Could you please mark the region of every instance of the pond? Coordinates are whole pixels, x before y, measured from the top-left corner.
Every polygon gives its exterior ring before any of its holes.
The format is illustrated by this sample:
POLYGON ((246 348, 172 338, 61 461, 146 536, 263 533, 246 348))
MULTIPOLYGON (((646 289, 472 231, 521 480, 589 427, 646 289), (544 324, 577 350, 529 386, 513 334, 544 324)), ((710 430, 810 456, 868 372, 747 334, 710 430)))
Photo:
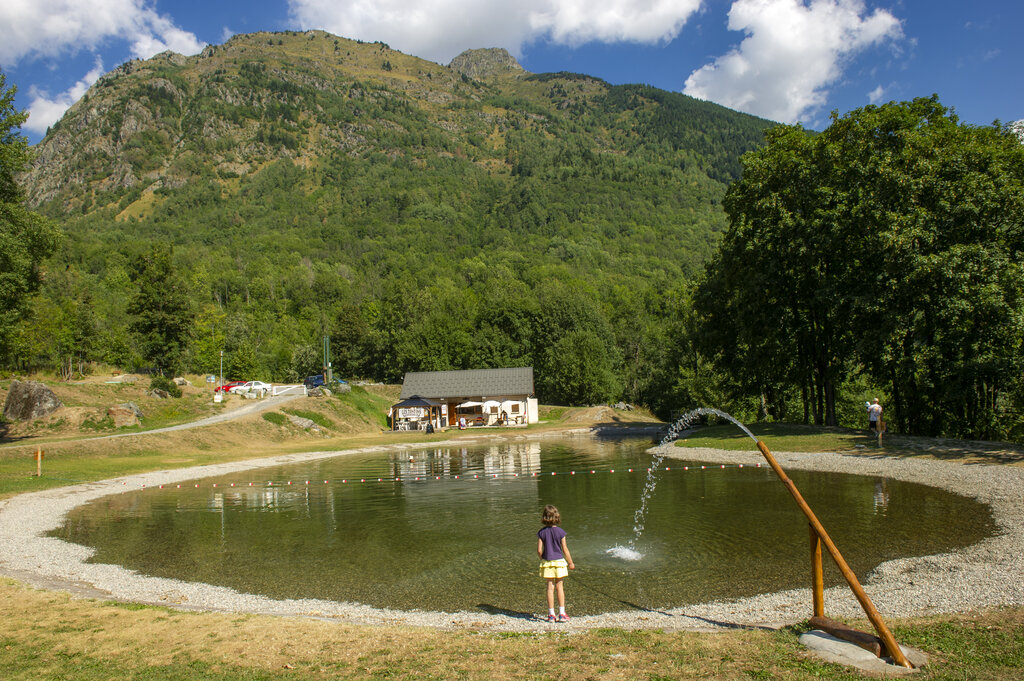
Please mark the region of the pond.
MULTIPOLYGON (((660 609, 809 585, 808 523, 768 466, 722 467, 667 460, 648 508, 645 531, 634 547, 640 560, 624 560, 607 552, 632 540, 634 517, 652 459, 649 440, 574 438, 477 446, 398 450, 386 453, 342 455, 335 458, 114 495, 74 509, 54 536, 97 549, 93 562, 118 564, 148 575, 208 583, 277 598, 316 598, 409 610, 539 612, 544 608, 543 580, 537 576, 536 533, 543 504, 552 503, 560 509, 576 569, 565 582, 570 613, 589 614, 639 608, 660 609)), ((887 559, 945 552, 990 537, 995 528, 986 505, 931 487, 876 477, 788 471, 859 578, 887 559)), ((839 584, 842 578, 826 556, 826 584, 839 584)))

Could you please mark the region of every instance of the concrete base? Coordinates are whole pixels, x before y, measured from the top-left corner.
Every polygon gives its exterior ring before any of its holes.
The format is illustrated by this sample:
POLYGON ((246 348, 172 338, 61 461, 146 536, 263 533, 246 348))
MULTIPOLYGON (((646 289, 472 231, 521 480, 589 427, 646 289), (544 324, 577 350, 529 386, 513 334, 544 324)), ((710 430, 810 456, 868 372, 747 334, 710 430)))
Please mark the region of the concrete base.
POLYGON ((800 635, 799 640, 814 655, 827 661, 852 667, 872 673, 895 675, 911 674, 928 664, 928 656, 921 651, 905 646, 900 647, 908 660, 914 665, 915 669, 907 669, 893 663, 891 658, 879 658, 868 651, 854 644, 837 638, 821 630, 814 630, 800 635))

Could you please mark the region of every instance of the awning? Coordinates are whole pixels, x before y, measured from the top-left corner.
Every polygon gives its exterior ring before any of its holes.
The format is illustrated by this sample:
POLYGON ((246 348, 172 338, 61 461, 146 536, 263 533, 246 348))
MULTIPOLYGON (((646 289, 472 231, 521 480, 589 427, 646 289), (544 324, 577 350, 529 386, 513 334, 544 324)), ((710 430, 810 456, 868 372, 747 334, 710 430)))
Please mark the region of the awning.
POLYGON ((457 408, 467 408, 471 407, 482 406, 483 403, 475 401, 467 401, 457 405, 457 408))
POLYGON ((394 405, 393 408, 425 407, 429 407, 436 406, 417 396, 413 396, 406 400, 394 405))

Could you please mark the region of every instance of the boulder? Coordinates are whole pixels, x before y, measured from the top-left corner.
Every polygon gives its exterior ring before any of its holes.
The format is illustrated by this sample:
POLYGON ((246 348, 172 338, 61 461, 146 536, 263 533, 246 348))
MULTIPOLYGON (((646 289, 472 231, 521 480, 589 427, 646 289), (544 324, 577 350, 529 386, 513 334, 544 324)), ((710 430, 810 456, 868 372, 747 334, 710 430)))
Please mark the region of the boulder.
POLYGON ((158 388, 154 388, 148 392, 149 395, 160 399, 170 399, 170 394, 166 391, 158 388))
POLYGON ((140 424, 139 418, 135 411, 123 405, 108 408, 107 414, 113 421, 114 427, 118 428, 136 425, 140 424))
POLYGON ((117 405, 117 408, 126 409, 132 411, 137 419, 142 419, 144 415, 140 408, 136 404, 132 402, 128 402, 121 404, 117 405))
POLYGON ((3 412, 5 419, 13 421, 38 419, 47 416, 63 406, 62 402, 48 387, 41 383, 33 381, 23 381, 13 380, 9 389, 3 412))
POLYGON ((173 379, 173 380, 176 385, 181 386, 191 386, 189 381, 183 377, 177 377, 173 379))

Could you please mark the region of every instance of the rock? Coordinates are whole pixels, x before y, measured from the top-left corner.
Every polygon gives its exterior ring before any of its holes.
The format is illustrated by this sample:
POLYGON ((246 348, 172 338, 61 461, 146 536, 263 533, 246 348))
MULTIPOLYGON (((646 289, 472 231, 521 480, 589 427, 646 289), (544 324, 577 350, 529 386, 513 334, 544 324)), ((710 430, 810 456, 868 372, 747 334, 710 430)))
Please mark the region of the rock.
POLYGON ((170 399, 170 394, 166 391, 158 388, 154 388, 147 393, 149 395, 161 399, 170 399))
POLYGON ((42 418, 54 412, 63 405, 59 398, 45 385, 38 382, 13 380, 9 389, 3 412, 6 420, 28 420, 42 418))
POLYGON ((191 386, 189 381, 183 377, 177 377, 173 379, 173 380, 176 385, 181 386, 191 386))
POLYGON ((486 79, 500 74, 515 73, 526 73, 523 68, 510 53, 501 48, 485 48, 483 49, 468 49, 451 60, 449 67, 455 71, 474 79, 486 79))
POLYGON ((340 383, 335 386, 334 391, 340 394, 349 393, 352 389, 350 385, 346 383, 340 383))
POLYGON ((126 409, 131 411, 138 419, 142 419, 144 415, 140 408, 136 404, 132 402, 128 402, 121 404, 117 405, 117 408, 126 409))
POLYGON ((108 408, 107 414, 113 421, 114 427, 118 428, 136 425, 140 424, 139 418, 135 411, 123 405, 108 408))
POLYGON ((318 425, 310 419, 293 415, 287 415, 290 422, 304 429, 310 429, 316 431, 320 430, 318 425))
POLYGON ((329 397, 333 394, 331 390, 325 387, 323 387, 320 389, 324 397, 329 397))

